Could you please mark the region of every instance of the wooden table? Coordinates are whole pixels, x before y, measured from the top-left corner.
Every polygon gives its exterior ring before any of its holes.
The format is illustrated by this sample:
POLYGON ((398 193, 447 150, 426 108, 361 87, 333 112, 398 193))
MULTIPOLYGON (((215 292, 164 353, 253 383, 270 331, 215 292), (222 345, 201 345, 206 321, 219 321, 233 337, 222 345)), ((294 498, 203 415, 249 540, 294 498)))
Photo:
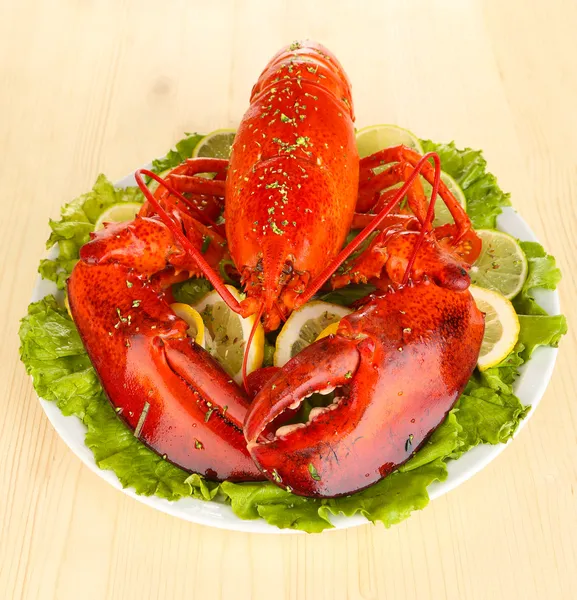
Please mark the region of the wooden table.
POLYGON ((173 598, 300 599, 384 598, 423 599, 577 598, 577 482, 575 328, 566 336, 552 382, 537 413, 510 449, 481 473, 406 522, 391 529, 371 526, 314 536, 270 536, 233 533, 185 523, 147 508, 114 490, 83 466, 54 432, 43 413, 17 356, 17 320, 24 314, 48 231, 47 218, 57 216, 61 204, 90 188, 99 171, 114 180, 169 148, 184 132, 236 125, 247 105, 250 90, 264 64, 281 45, 304 36, 321 40, 337 54, 352 78, 359 126, 381 122, 398 123, 426 137, 484 149, 489 165, 542 242, 557 258, 566 277, 560 289, 565 313, 574 318, 577 203, 577 87, 576 52, 577 5, 572 1, 365 2, 361 10, 354 2, 256 1, 21 1, 0 3, 0 177, 3 209, 0 224, 2 322, 0 356, 0 598, 112 599, 173 598))

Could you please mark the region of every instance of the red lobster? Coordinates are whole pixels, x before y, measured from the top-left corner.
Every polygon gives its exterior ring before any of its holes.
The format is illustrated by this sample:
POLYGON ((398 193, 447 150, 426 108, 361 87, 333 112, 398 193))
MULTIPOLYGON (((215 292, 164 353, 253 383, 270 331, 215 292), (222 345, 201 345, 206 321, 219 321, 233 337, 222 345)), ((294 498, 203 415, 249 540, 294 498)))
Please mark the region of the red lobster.
POLYGON ((251 103, 235 138, 230 161, 191 158, 163 179, 145 169, 138 170, 135 177, 147 199, 139 215, 131 223, 109 224, 84 246, 67 285, 71 312, 106 393, 122 419, 143 442, 175 464, 213 479, 241 481, 266 477, 302 495, 327 496, 349 493, 382 478, 416 449, 450 409, 474 368, 483 331, 483 320, 467 290, 468 277, 464 268, 478 248, 467 216, 441 181, 437 155, 420 156, 404 147, 388 149, 359 162, 354 136, 352 99, 349 81, 335 57, 318 43, 296 43, 276 54, 252 90, 251 103), (334 288, 350 282, 375 281, 384 291, 365 300, 359 310, 342 321, 337 334, 306 349, 266 383, 248 411, 249 400, 212 358, 186 335, 187 325, 169 309, 171 284, 194 275, 207 277, 231 308, 243 316, 255 315, 267 330, 275 330, 291 311, 306 302, 330 279, 334 288), (341 386, 339 401, 294 432, 270 434, 306 394, 341 386), (239 303, 226 288, 216 268, 229 251, 247 297, 239 303), (436 231, 431 226, 437 190, 454 217, 455 224, 436 231), (365 226, 362 232, 341 251, 352 224, 365 226), (428 208, 418 174, 434 186, 428 208), (144 174, 160 183, 153 195, 143 182, 144 174), (411 215, 397 208, 406 194, 411 215), (378 175, 373 170, 383 163, 396 163, 378 175), (402 189, 391 192, 385 188, 405 179, 402 189), (422 387, 417 385, 416 371, 426 372, 422 387), (215 223, 224 207, 225 228, 215 223), (214 179, 199 178, 199 173, 216 173, 214 179), (407 430, 410 419, 419 423, 407 430), (434 156, 435 169, 426 161, 434 156))

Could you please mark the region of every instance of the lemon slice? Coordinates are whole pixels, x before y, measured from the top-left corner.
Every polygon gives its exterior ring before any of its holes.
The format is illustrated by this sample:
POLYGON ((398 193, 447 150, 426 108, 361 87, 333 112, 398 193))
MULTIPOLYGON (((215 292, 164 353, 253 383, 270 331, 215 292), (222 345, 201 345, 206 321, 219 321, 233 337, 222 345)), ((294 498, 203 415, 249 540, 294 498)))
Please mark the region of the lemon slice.
POLYGON ((420 154, 424 153, 418 137, 408 130, 402 128, 395 125, 383 124, 385 125, 375 125, 366 127, 358 131, 356 135, 357 146, 360 158, 369 156, 382 149, 395 146, 402 145, 401 144, 413 149, 420 154))
POLYGON ((68 298, 68 294, 66 294, 64 298, 64 305, 71 319, 74 320, 72 316, 72 315, 68 298))
MULTIPOLYGON (((228 374, 238 383, 242 383, 242 364, 246 344, 255 320, 254 315, 244 319, 229 308, 216 290, 206 295, 195 307, 201 317, 205 327, 205 347, 223 367, 228 374)), ((247 374, 261 367, 264 353, 264 330, 260 323, 256 329, 250 348, 247 365, 247 374)), ((236 288, 226 285, 228 289, 239 302, 242 297, 236 288)))
POLYGON ((499 231, 491 230, 476 230, 482 241, 482 248, 481 253, 470 270, 471 281, 476 285, 499 292, 509 299, 514 298, 522 288, 526 279, 528 271, 528 266, 525 254, 516 240, 509 235, 499 231))
MULTIPOLYGON (((443 200, 437 195, 435 206, 435 217, 432 225, 435 227, 450 223, 454 223, 454 220, 449 210, 443 200)), ((441 179, 445 184, 453 195, 463 208, 465 211, 467 206, 466 198, 464 192, 454 179, 448 174, 443 171, 441 174, 441 179)), ((427 198, 429 198, 432 191, 432 187, 425 179, 421 177, 421 181, 423 185, 423 189, 427 198)))
POLYGON ((336 334, 340 321, 341 320, 339 320, 325 327, 317 337, 315 341, 321 339, 330 335, 336 334))
POLYGON ((520 326, 518 317, 511 302, 506 298, 497 292, 479 287, 472 284, 469 289, 480 311, 485 312, 485 331, 477 365, 479 369, 483 371, 498 364, 508 356, 516 344, 519 336, 520 326))
POLYGON ((97 231, 104 228, 105 223, 132 221, 143 206, 139 203, 131 203, 125 202, 123 203, 114 204, 102 213, 95 224, 94 231, 97 231))
POLYGON ((336 323, 351 312, 348 308, 342 306, 321 301, 314 301, 306 304, 292 313, 283 326, 277 338, 274 359, 274 366, 281 367, 305 347, 314 342, 329 325, 336 323))
POLYGON ((174 303, 170 305, 170 307, 176 315, 185 321, 189 327, 187 333, 196 343, 204 348, 205 346, 205 327, 202 319, 199 313, 193 308, 190 305, 182 303, 174 303))
POLYGON ((226 159, 230 158, 232 145, 237 131, 233 129, 218 129, 205 136, 196 146, 191 156, 196 157, 223 158, 226 159))

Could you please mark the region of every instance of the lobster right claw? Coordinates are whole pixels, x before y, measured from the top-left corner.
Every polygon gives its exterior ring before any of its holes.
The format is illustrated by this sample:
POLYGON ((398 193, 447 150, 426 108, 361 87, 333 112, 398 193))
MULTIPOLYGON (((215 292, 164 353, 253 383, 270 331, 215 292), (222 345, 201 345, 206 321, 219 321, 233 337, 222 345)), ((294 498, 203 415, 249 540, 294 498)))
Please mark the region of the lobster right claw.
POLYGON ((318 341, 306 348, 290 361, 264 386, 251 405, 246 417, 244 430, 250 454, 265 476, 295 494, 317 497, 332 497, 353 493, 380 480, 410 458, 445 417, 463 390, 476 364, 484 330, 484 319, 468 291, 451 291, 429 281, 408 285, 370 299, 365 306, 342 320, 337 334, 318 341), (294 408, 313 392, 328 391, 336 388, 335 400, 326 408, 311 411, 308 423, 279 428, 271 440, 258 435, 287 408, 294 408))

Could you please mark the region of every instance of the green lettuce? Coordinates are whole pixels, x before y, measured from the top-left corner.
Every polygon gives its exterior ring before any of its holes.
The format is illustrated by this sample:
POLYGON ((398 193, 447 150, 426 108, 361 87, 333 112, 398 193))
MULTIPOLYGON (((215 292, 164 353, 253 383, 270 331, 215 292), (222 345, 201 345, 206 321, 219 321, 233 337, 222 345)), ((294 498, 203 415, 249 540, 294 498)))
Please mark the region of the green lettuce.
POLYGON ((530 315, 547 315, 546 311, 538 305, 534 298, 531 294, 534 289, 540 288, 554 290, 557 286, 561 279, 561 271, 556 267, 556 262, 554 257, 546 253, 542 245, 537 242, 520 242, 528 263, 528 273, 525 282, 521 291, 515 298, 513 302, 515 309, 519 314, 530 315))
POLYGON ((567 333, 567 323, 564 315, 519 315, 520 327, 519 341, 524 347, 523 355, 524 360, 528 360, 532 354, 535 348, 541 345, 557 347, 562 336, 567 333))
POLYGON ((169 169, 173 169, 185 160, 191 157, 195 147, 204 136, 201 134, 195 133, 191 133, 175 144, 175 149, 171 149, 164 157, 153 160, 151 170, 156 173, 161 173, 169 169))
POLYGON ((438 144, 429 140, 421 140, 424 152, 437 152, 441 161, 442 169, 455 179, 464 192, 467 200, 467 211, 475 229, 490 229, 496 227, 496 218, 501 212, 503 207, 510 206, 510 194, 503 192, 499 187, 495 176, 486 171, 487 164, 480 151, 467 148, 463 150, 458 150, 453 142, 446 144, 438 144))
POLYGON ((376 287, 369 284, 351 284, 340 289, 334 290, 323 295, 318 299, 328 302, 345 306, 350 306, 355 302, 360 299, 375 291, 376 287))
MULTIPOLYGON (((99 468, 114 470, 123 486, 133 488, 138 494, 155 495, 171 500, 188 497, 229 502, 236 515, 244 519, 262 518, 276 527, 316 532, 332 527, 330 516, 362 514, 371 522, 380 521, 388 527, 405 519, 415 510, 423 509, 429 501, 428 486, 447 477, 447 463, 480 443, 497 444, 509 440, 528 411, 513 393, 513 386, 521 366, 539 345, 556 346, 568 327, 562 315, 549 316, 535 301, 532 294, 536 288, 554 289, 561 277, 554 260, 539 244, 522 242, 529 264, 528 279, 514 303, 522 326, 518 344, 501 364, 482 373, 475 371, 462 395, 445 420, 415 454, 394 473, 363 491, 337 499, 321 500, 298 497, 269 482, 235 484, 230 482, 213 483, 196 474, 191 475, 168 462, 141 443, 117 416, 104 394, 75 327, 66 310, 51 296, 30 305, 20 327, 21 358, 39 396, 56 403, 64 415, 77 415, 87 427, 86 444, 92 451, 99 468)), ((138 189, 118 190, 100 175, 92 191, 63 207, 61 221, 51 223, 52 233, 48 245, 59 244, 60 258, 41 262, 41 273, 62 287, 78 256, 78 252, 103 210, 115 202, 143 200, 138 189)), ((501 207, 509 204, 508 196, 499 189, 493 176, 486 172, 486 164, 480 153, 469 149, 459 152, 453 144, 443 145, 424 142, 425 149, 439 152, 445 170, 455 178, 464 189, 470 214, 476 227, 493 227, 501 207)), ((201 136, 194 134, 184 139, 165 157, 153 163, 157 172, 173 167, 189 156, 201 136)), ((212 288, 204 279, 193 279, 172 287, 177 301, 195 303, 212 288)), ((372 286, 349 286, 324 296, 325 300, 348 305, 372 291, 372 286)), ((267 358, 271 359, 274 339, 273 335, 267 345, 267 358)))
POLYGON ((199 278, 191 278, 189 280, 172 285, 172 293, 177 303, 178 302, 193 305, 197 304, 202 298, 204 296, 214 288, 212 286, 208 280, 199 278))
POLYGON ((143 195, 138 187, 116 188, 102 173, 97 179, 91 191, 64 205, 61 211, 61 219, 57 221, 50 219, 49 224, 52 231, 46 245, 48 249, 57 243, 59 252, 57 259, 43 259, 40 264, 39 273, 43 278, 55 282, 59 289, 64 289, 66 281, 78 259, 80 247, 87 242, 97 220, 104 211, 114 204, 125 202, 143 202, 143 195))

